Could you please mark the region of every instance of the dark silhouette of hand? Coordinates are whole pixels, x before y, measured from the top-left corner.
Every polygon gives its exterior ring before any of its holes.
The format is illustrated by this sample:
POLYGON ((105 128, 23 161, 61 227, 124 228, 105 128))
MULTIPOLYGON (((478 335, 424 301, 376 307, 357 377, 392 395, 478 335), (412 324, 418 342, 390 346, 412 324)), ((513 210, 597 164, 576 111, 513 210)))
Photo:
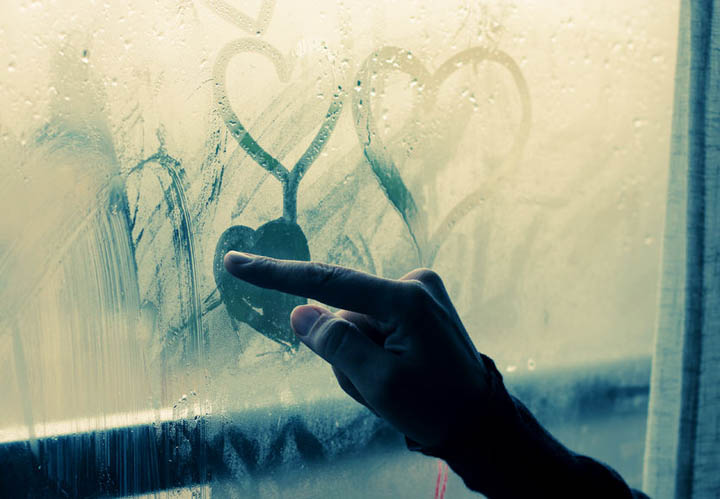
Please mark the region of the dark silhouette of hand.
POLYGON ((458 316, 439 276, 430 269, 416 269, 398 280, 385 279, 343 267, 310 262, 280 260, 230 251, 223 262, 231 274, 254 285, 313 299, 344 310, 335 313, 315 305, 298 305, 291 314, 291 325, 301 341, 330 364, 341 387, 354 399, 385 419, 406 436, 423 446, 435 446, 444 444, 467 413, 469 397, 481 397, 490 390, 489 374, 458 316))
POLYGON ((232 275, 254 285, 312 299, 343 310, 336 313, 315 305, 302 305, 295 308, 290 316, 291 326, 301 341, 330 364, 340 385, 349 395, 387 421, 406 436, 410 448, 446 460, 470 488, 493 498, 531 497, 647 497, 629 489, 620 476, 607 466, 566 449, 542 427, 523 404, 508 393, 492 360, 475 349, 438 275, 429 269, 416 269, 398 280, 385 279, 342 267, 311 262, 281 260, 231 251, 225 255, 224 265, 232 275))

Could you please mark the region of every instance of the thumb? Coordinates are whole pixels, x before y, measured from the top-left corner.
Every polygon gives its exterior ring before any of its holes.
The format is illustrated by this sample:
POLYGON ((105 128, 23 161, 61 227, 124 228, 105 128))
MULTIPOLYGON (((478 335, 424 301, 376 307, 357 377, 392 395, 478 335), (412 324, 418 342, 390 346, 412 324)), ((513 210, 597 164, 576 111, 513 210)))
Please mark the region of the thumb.
POLYGON ((368 384, 369 380, 373 378, 372 371, 386 367, 391 360, 391 354, 376 344, 358 329, 354 324, 327 310, 313 305, 303 305, 295 308, 291 315, 291 325, 299 339, 319 356, 341 371, 362 391, 362 386, 368 384))

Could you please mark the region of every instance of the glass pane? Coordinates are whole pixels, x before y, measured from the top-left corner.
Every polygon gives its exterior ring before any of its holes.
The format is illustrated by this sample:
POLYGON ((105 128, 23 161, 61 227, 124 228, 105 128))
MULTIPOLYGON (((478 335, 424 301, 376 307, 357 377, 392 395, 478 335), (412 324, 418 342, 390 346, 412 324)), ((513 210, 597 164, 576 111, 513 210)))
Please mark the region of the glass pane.
MULTIPOLYGON (((300 300, 254 289, 230 279, 219 264, 227 249, 338 263, 393 278, 421 265, 438 270, 478 348, 493 357, 510 382, 540 406, 547 373, 561 372, 570 381, 597 372, 623 386, 645 386, 655 314, 669 144, 677 18, 676 2, 539 2, 406 0, 401 2, 235 0, 118 2, 4 2, 0 9, 0 378, 5 386, 0 445, 27 444, 27 456, 53 469, 41 471, 53 490, 85 490, 59 470, 88 449, 67 444, 50 457, 43 438, 83 434, 119 453, 127 451, 108 430, 148 426, 177 446, 174 457, 197 451, 192 437, 208 443, 207 455, 164 465, 170 474, 146 475, 120 454, 105 457, 120 467, 101 471, 112 478, 87 487, 96 493, 129 494, 179 486, 196 495, 247 493, 263 496, 302 494, 343 482, 351 496, 372 487, 410 497, 435 487, 436 463, 423 457, 385 452, 380 423, 351 403, 336 385, 327 366, 295 341, 286 318, 300 300), (251 443, 213 446, 238 424, 251 443), (309 464, 320 455, 313 473, 299 476, 292 463, 309 464), (186 440, 167 437, 168 425, 189 431, 186 440), (625 365, 614 378, 600 365, 625 365), (329 463, 347 451, 356 459, 329 463), (403 481, 404 470, 417 478, 411 486, 403 481), (333 479, 318 484, 321 472, 333 479)), ((569 445, 607 459, 637 483, 643 442, 643 390, 629 399, 634 441, 627 443, 622 421, 608 417, 604 442, 587 438, 586 422, 556 429, 569 445)), ((555 394, 543 414, 573 412, 575 400, 555 394)), ((129 440, 150 463, 158 457, 136 440, 129 440)), ((457 477, 450 477, 453 494, 465 493, 457 477)))

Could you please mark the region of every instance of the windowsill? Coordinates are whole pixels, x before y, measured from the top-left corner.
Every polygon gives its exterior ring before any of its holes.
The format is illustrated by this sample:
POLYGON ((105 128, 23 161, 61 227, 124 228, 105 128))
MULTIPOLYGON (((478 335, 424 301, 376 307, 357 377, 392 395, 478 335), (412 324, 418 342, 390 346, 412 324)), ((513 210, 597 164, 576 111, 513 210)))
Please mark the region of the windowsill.
MULTIPOLYGON (((319 463, 404 446, 403 439, 388 425, 348 398, 325 400, 308 404, 277 405, 240 411, 215 414, 199 405, 184 409, 184 413, 172 408, 138 413, 110 415, 102 418, 65 421, 35 426, 35 439, 30 440, 27 428, 0 429, 0 496, 28 496, 41 491, 43 496, 64 495, 120 495, 183 487, 218 479, 231 480, 235 477, 259 477, 299 463, 319 463), (131 472, 138 469, 148 470, 142 473, 131 472), (60 462, 55 456, 66 456, 60 462)), ((650 358, 638 358, 617 362, 554 370, 540 370, 523 374, 512 373, 504 376, 510 391, 524 401, 543 424, 552 426, 609 419, 626 415, 644 415, 647 411, 650 371, 650 358)))

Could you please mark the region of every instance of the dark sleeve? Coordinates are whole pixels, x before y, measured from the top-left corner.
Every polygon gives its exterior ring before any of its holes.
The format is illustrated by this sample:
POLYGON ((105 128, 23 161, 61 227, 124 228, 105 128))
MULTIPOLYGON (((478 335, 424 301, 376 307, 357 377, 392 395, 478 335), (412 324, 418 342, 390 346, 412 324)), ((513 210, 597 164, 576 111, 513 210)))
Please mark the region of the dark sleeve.
POLYGON ((492 499, 533 497, 572 498, 614 498, 633 499, 648 498, 644 493, 630 489, 618 473, 605 464, 570 451, 550 435, 519 400, 509 395, 492 360, 481 354, 490 377, 491 387, 490 404, 485 400, 469 400, 463 420, 456 423, 457 431, 445 445, 427 449, 406 438, 409 449, 443 459, 463 479, 467 487, 492 499))

